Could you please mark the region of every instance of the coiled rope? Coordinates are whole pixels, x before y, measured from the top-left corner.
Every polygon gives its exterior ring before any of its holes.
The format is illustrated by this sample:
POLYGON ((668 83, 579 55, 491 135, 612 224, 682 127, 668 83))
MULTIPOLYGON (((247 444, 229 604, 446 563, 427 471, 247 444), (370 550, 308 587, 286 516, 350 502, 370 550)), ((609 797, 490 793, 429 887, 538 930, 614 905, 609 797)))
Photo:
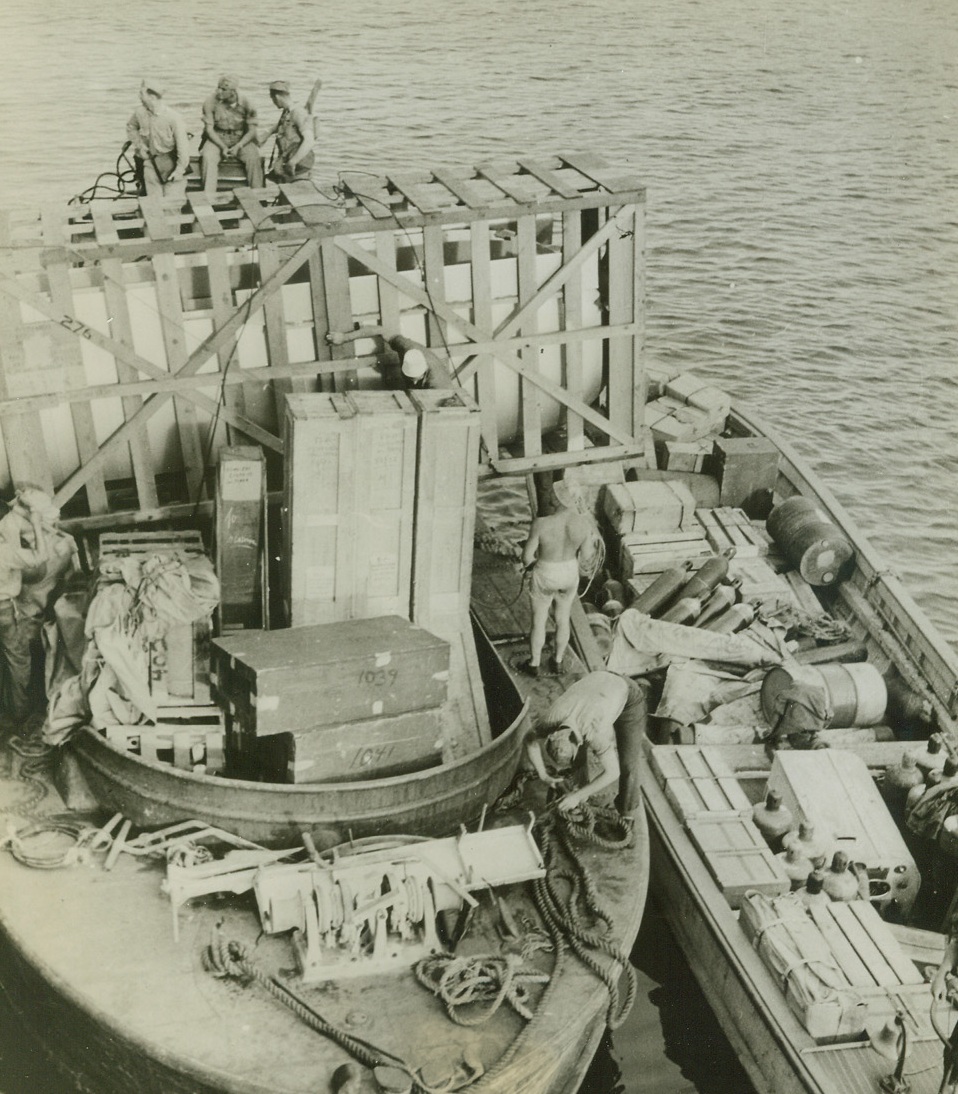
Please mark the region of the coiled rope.
POLYGON ((461 1026, 477 1026, 489 1020, 505 1001, 528 1022, 533 1018, 526 985, 530 983, 549 983, 549 974, 524 971, 522 956, 510 953, 503 956, 485 955, 462 958, 442 954, 428 956, 417 963, 414 970, 417 980, 442 1001, 451 1020, 461 1026), (462 1013, 467 1008, 474 1013, 462 1013))
POLYGON ((610 996, 607 1014, 607 1026, 613 1031, 622 1025, 634 1004, 637 991, 637 979, 628 954, 609 940, 615 926, 612 915, 602 903, 592 875, 583 862, 574 844, 574 839, 595 843, 608 849, 625 848, 631 839, 631 822, 613 810, 591 806, 586 803, 577 809, 573 818, 559 812, 539 822, 547 870, 546 877, 533 883, 537 907, 552 936, 561 935, 580 959, 606 986, 610 996), (623 835, 617 839, 600 836, 596 830, 599 821, 623 828, 623 835), (587 928, 583 922, 584 915, 605 924, 605 931, 587 928), (559 881, 568 881, 570 889, 567 898, 560 896, 559 881), (594 956, 594 950, 606 954, 612 961, 608 967, 594 956), (560 868, 559 847, 568 860, 571 869, 560 868), (620 993, 619 983, 624 975, 626 981, 624 994, 620 993))
POLYGON ((29 818, 47 795, 49 787, 45 776, 48 771, 49 759, 54 749, 38 738, 26 739, 15 736, 8 741, 9 749, 20 758, 16 773, 8 777, 5 781, 26 783, 30 789, 26 797, 9 805, 0 807, 0 814, 15 814, 29 818))

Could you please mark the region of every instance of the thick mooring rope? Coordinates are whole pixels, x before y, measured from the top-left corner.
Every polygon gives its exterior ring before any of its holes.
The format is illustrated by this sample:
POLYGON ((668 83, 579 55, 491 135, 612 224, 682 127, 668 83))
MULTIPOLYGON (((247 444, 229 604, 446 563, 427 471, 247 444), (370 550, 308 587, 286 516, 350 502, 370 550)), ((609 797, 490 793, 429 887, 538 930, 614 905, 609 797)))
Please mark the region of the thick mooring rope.
POLYGON ((48 770, 48 761, 54 749, 37 738, 25 739, 15 736, 9 739, 8 746, 13 753, 20 758, 16 774, 8 777, 7 781, 25 783, 30 788, 26 797, 9 805, 0 807, 0 814, 14 814, 28 818, 32 817, 36 809, 48 794, 48 784, 44 776, 48 770))
POLYGON ((530 983, 548 983, 550 975, 524 969, 521 956, 515 954, 475 956, 464 958, 440 954, 427 957, 418 962, 414 970, 418 981, 441 999, 451 1020, 461 1026, 477 1026, 489 1020, 505 1001, 518 1013, 529 1022, 534 1016, 529 1007, 526 985, 530 983), (472 1013, 463 1013, 468 1008, 472 1013))

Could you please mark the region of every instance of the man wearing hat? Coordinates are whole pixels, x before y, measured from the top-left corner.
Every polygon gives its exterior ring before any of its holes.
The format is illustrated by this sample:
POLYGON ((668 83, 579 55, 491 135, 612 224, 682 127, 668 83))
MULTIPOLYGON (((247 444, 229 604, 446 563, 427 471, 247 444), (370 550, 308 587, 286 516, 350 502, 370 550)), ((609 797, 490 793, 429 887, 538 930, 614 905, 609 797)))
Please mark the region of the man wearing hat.
POLYGON ((184 198, 186 190, 186 177, 189 167, 190 154, 187 131, 182 117, 163 102, 162 85, 157 80, 143 79, 140 90, 140 103, 127 123, 127 134, 140 170, 147 195, 184 198))
POLYGON ((347 332, 327 331, 326 340, 332 345, 341 345, 361 339, 380 339, 384 348, 379 368, 382 374, 383 387, 388 390, 433 389, 453 389, 456 385, 449 370, 431 349, 403 335, 388 336, 384 328, 377 326, 363 326, 347 332), (393 352, 386 354, 386 347, 393 352))
POLYGON ((528 757, 539 778, 552 787, 562 787, 564 778, 549 771, 564 772, 576 767, 586 780, 579 788, 566 793, 558 802, 558 809, 563 812, 576 808, 595 795, 619 783, 615 804, 621 815, 630 814, 641 805, 639 777, 642 743, 646 727, 647 708, 645 688, 635 680, 603 669, 586 674, 553 701, 526 747, 528 757), (598 773, 588 779, 589 762, 598 773))
POLYGON ((530 658, 518 667, 528 675, 538 676, 550 609, 555 608, 555 671, 559 672, 569 643, 571 610, 579 587, 579 553, 591 543, 593 524, 589 517, 577 510, 575 490, 563 480, 553 483, 550 500, 543 506, 544 511, 533 520, 523 551, 522 560, 526 571, 530 573, 530 594, 532 605, 532 627, 530 635, 530 658))
POLYGON ((218 167, 222 158, 231 157, 239 160, 244 168, 248 185, 253 188, 262 188, 264 184, 264 172, 257 142, 257 116, 255 108, 248 98, 239 94, 236 78, 223 74, 219 79, 216 91, 203 103, 204 141, 201 148, 201 164, 203 188, 208 194, 216 193, 218 180, 218 167))
POLYGON ((312 117, 302 108, 292 105, 290 87, 286 81, 278 80, 268 85, 272 103, 281 111, 278 121, 263 137, 264 142, 270 135, 275 135, 275 153, 269 176, 274 182, 289 182, 309 178, 314 161, 314 135, 312 117))

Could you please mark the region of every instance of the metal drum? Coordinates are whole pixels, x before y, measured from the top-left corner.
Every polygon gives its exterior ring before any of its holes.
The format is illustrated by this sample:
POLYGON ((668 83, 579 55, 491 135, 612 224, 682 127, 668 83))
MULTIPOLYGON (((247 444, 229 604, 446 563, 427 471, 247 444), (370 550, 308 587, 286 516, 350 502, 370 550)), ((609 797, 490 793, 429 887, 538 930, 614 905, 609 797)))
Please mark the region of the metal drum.
POLYGON ((771 512, 766 523, 768 533, 782 549, 788 560, 812 586, 827 586, 837 582, 842 568, 855 554, 851 543, 816 503, 803 497, 795 496, 784 501, 771 512))
POLYGON ((781 691, 795 680, 804 680, 824 686, 833 715, 826 728, 844 728, 876 725, 884 716, 887 704, 887 691, 884 679, 875 666, 867 662, 844 664, 827 664, 792 670, 781 667, 772 669, 766 676, 762 684, 760 697, 763 714, 770 724, 776 708, 775 699, 781 691))

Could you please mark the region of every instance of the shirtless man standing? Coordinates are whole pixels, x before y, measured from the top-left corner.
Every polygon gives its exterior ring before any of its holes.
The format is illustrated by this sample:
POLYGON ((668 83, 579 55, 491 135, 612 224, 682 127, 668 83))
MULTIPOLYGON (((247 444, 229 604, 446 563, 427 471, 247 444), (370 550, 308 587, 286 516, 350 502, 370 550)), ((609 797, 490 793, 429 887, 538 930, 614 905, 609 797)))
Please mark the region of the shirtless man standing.
POLYGON ((519 667, 531 677, 539 674, 541 658, 546 636, 546 628, 550 607, 555 604, 555 670, 559 672, 569 642, 571 608, 578 591, 579 575, 578 553, 591 541, 593 526, 590 519, 576 510, 574 490, 563 480, 553 484, 552 492, 554 503, 547 512, 533 520, 523 551, 523 564, 531 573, 532 628, 530 636, 530 658, 519 667))

